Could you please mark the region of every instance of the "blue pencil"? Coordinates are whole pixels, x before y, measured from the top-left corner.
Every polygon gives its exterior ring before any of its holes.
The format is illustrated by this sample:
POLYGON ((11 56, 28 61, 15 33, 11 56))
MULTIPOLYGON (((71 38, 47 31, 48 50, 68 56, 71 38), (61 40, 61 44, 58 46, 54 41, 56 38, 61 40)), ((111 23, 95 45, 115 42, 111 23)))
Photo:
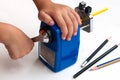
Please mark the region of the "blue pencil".
POLYGON ((94 71, 105 67, 111 65, 120 61, 120 57, 113 59, 103 63, 96 66, 90 69, 90 71, 94 71))

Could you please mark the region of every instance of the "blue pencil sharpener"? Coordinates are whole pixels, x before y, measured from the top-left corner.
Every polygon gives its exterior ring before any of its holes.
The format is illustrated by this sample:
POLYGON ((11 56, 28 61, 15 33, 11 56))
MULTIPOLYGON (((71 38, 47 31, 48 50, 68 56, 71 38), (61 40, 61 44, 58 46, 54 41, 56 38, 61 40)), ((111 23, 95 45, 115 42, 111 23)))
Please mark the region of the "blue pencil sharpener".
POLYGON ((78 27, 78 31, 76 36, 72 36, 71 41, 63 40, 61 38, 61 32, 58 26, 57 25, 51 26, 48 25, 43 22, 41 22, 40 30, 41 34, 44 34, 45 32, 49 34, 46 35, 45 33, 46 38, 47 36, 46 40, 45 38, 43 39, 47 41, 47 43, 45 43, 39 42, 38 47, 38 52, 39 58, 42 62, 43 63, 50 69, 55 72, 58 72, 74 64, 77 60, 79 48, 80 40, 80 26, 78 27), (48 38, 50 39, 48 41, 47 37, 48 38))

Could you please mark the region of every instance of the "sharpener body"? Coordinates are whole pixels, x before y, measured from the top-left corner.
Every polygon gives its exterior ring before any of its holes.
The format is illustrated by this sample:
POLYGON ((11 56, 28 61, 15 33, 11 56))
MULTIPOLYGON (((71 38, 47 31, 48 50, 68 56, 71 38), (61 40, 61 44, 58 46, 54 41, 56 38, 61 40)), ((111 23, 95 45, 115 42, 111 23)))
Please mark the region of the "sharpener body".
POLYGON ((72 36, 71 41, 63 40, 61 38, 61 33, 59 27, 57 25, 51 26, 48 25, 43 22, 41 22, 40 30, 42 29, 46 29, 51 31, 51 36, 50 36, 52 40, 50 41, 52 42, 47 43, 43 43, 39 42, 38 47, 38 54, 39 58, 42 62, 43 63, 50 69, 55 72, 58 72, 72 65, 77 61, 79 49, 80 39, 80 27, 78 27, 78 31, 76 36, 72 36))

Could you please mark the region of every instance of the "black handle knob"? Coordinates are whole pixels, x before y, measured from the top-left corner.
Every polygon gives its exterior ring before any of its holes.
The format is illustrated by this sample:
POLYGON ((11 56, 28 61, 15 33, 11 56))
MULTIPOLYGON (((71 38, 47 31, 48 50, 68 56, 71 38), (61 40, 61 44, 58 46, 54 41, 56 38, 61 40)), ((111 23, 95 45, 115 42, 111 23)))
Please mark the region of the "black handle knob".
POLYGON ((89 6, 88 5, 85 9, 85 13, 89 15, 90 15, 91 11, 92 13, 92 8, 89 6))

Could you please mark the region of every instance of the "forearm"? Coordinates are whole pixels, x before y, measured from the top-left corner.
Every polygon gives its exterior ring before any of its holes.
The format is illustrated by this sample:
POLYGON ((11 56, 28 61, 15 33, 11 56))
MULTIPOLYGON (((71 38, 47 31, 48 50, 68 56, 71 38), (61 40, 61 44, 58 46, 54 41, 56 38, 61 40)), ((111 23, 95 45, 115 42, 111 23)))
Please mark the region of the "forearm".
POLYGON ((0 21, 0 43, 3 43, 8 51, 10 56, 12 59, 16 59, 24 56, 29 53, 32 49, 34 45, 34 44, 30 38, 19 29, 16 27, 10 24, 2 23, 0 21))
POLYGON ((33 1, 35 4, 38 10, 40 9, 38 8, 42 8, 42 5, 43 7, 46 3, 47 4, 51 2, 51 0, 33 0, 33 1))
POLYGON ((9 36, 11 33, 9 31, 9 27, 7 27, 8 25, 0 22, 0 43, 7 44, 8 44, 8 42, 9 40, 8 41, 9 36))
POLYGON ((10 24, 0 22, 0 42, 4 44, 5 45, 11 45, 17 41, 13 41, 16 40, 18 38, 19 39, 18 35, 19 36, 26 36, 21 30, 14 26, 10 24))

